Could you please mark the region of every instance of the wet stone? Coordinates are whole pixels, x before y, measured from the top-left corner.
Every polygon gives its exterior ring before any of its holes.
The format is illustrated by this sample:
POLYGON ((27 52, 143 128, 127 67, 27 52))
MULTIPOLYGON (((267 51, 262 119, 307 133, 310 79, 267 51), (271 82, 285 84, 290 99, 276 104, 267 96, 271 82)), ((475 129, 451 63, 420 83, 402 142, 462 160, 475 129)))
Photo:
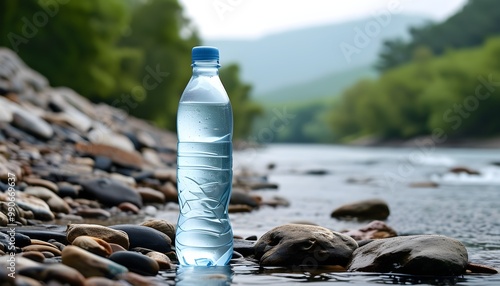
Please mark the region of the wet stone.
POLYGON ((40 178, 26 177, 22 179, 30 186, 36 186, 43 187, 48 189, 54 193, 58 193, 59 188, 58 187, 56 184, 50 181, 41 179, 40 178))
POLYGON ((415 236, 405 236, 375 240, 357 249, 353 254, 352 260, 348 266, 348 271, 379 272, 386 273, 390 272, 417 275, 451 276, 465 274, 468 258, 467 251, 463 244, 454 239, 438 235, 417 235, 415 236))
POLYGON ((110 260, 91 253, 80 248, 75 246, 70 245, 64 248, 62 252, 62 263, 73 268, 77 270, 86 277, 100 276, 101 277, 114 278, 118 275, 127 272, 127 268, 110 260))
POLYGON ((109 243, 115 243, 127 249, 128 249, 130 244, 129 237, 126 232, 108 227, 98 225, 90 224, 70 224, 67 228, 67 238, 68 242, 72 243, 77 237, 82 236, 90 236, 94 237, 99 238, 109 243))
POLYGON ((341 206, 332 212, 331 217, 341 219, 345 219, 356 218, 360 220, 384 220, 389 216, 390 212, 389 208, 386 202, 382 200, 378 199, 370 199, 348 204, 341 206))
POLYGON ((130 248, 141 247, 149 248, 149 249, 164 253, 171 251, 171 245, 172 241, 167 235, 155 229, 149 227, 137 225, 127 224, 123 224, 121 225, 115 225, 109 227, 115 230, 119 230, 127 233, 129 238, 130 244, 130 248))
POLYGON ((68 214, 71 210, 67 203, 62 199, 55 193, 47 188, 43 187, 38 187, 29 187, 25 188, 24 193, 30 195, 37 197, 45 201, 49 207, 51 211, 55 212, 59 212, 63 213, 68 214))
POLYGON ((35 218, 44 221, 50 221, 55 219, 54 215, 49 207, 46 202, 36 197, 32 196, 19 192, 17 192, 16 197, 16 204, 24 210, 30 211, 34 214, 35 218))
POLYGON ((142 223, 141 225, 155 229, 165 234, 170 238, 172 242, 175 241, 176 230, 175 225, 172 224, 165 220, 157 219, 151 219, 142 223))
POLYGON ((95 198, 104 204, 110 206, 117 206, 124 202, 130 202, 138 207, 142 207, 142 200, 139 194, 133 189, 121 183, 111 179, 103 178, 98 179, 93 179, 81 181, 81 185, 85 193, 94 198, 95 198))
POLYGON ((158 263, 159 269, 165 270, 166 269, 172 269, 173 267, 172 263, 169 257, 166 255, 162 253, 154 251, 152 251, 145 254, 145 255, 156 261, 158 263))
POLYGON ((130 212, 134 214, 139 214, 140 210, 137 206, 131 203, 127 202, 124 202, 120 204, 119 203, 118 207, 121 211, 126 212, 130 212))
POLYGON ((66 183, 60 183, 62 184, 58 184, 58 188, 59 192, 58 195, 63 198, 65 197, 76 198, 78 197, 79 190, 78 192, 79 187, 66 183))
POLYGON ((125 266, 128 270, 136 273, 142 275, 149 276, 153 276, 157 275, 159 270, 159 266, 157 262, 153 259, 149 257, 139 253, 131 251, 121 251, 112 254, 109 259, 121 265, 125 266))
POLYGON ((109 158, 113 163, 121 166, 130 168, 135 169, 141 169, 143 164, 143 158, 138 152, 134 151, 128 151, 117 148, 116 147, 99 144, 91 144, 87 145, 82 143, 76 143, 75 147, 77 151, 83 154, 88 154, 94 156, 103 156, 109 158))
POLYGON ((251 208, 255 208, 259 206, 260 201, 253 196, 251 195, 247 192, 243 190, 234 188, 231 193, 230 204, 237 205, 247 205, 251 207, 251 208))
POLYGON ((164 204, 165 202, 165 196, 162 192, 149 188, 141 187, 143 188, 137 188, 137 191, 140 195, 144 203, 155 203, 164 204))
POLYGON ((372 222, 364 226, 359 229, 355 230, 342 231, 342 233, 351 237, 357 241, 363 240, 376 239, 388 238, 397 236, 397 232, 382 221, 372 221, 372 222))
POLYGON ((80 216, 84 218, 95 218, 106 219, 111 217, 111 213, 110 212, 103 209, 97 208, 80 208, 76 210, 76 215, 80 216))
POLYGON ((113 251, 110 245, 105 241, 99 238, 88 236, 80 236, 73 240, 72 245, 77 246, 92 253, 103 257, 107 257, 110 256, 113 251))
POLYGON ((287 224, 275 228, 267 232, 259 239, 255 245, 255 258, 258 259, 260 264, 264 266, 281 266, 304 265, 313 262, 317 265, 339 265, 344 266, 348 264, 353 252, 358 246, 356 242, 350 237, 319 226, 292 224, 287 224))

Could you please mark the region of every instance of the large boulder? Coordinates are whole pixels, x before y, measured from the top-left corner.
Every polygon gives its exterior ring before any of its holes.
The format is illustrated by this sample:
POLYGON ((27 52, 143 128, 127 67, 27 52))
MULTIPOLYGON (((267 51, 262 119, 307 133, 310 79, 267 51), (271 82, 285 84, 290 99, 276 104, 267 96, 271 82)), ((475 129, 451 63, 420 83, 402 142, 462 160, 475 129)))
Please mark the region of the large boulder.
POLYGON ((379 272, 386 273, 390 272, 417 275, 428 275, 443 276, 460 275, 465 273, 468 260, 468 255, 465 246, 460 242, 454 239, 438 235, 419 235, 415 236, 406 236, 375 240, 359 248, 354 251, 352 260, 348 266, 348 271, 379 272))
POLYGON ((358 246, 355 240, 347 236, 319 226, 296 224, 287 224, 275 228, 267 232, 259 239, 255 245, 255 258, 258 259, 261 265, 268 266, 317 265, 337 265, 346 266, 350 259, 353 252, 358 246))

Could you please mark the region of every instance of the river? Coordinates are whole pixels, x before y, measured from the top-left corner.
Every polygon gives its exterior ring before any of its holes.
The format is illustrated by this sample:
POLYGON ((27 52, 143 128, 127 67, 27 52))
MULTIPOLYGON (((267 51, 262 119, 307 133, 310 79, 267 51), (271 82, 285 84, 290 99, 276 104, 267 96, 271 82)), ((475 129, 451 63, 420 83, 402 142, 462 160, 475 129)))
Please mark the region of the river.
MULTIPOLYGON (((286 198, 291 204, 287 207, 264 207, 250 213, 230 214, 235 235, 245 236, 253 235, 260 236, 273 227, 292 222, 310 222, 335 230, 358 228, 366 223, 351 221, 341 221, 330 217, 330 213, 339 205, 369 198, 382 198, 389 204, 391 213, 386 223, 397 231, 399 235, 424 234, 441 234, 460 240, 467 247, 470 261, 491 266, 500 269, 500 166, 500 149, 439 149, 428 146, 417 148, 394 148, 352 147, 325 145, 293 145, 275 144, 268 147, 237 152, 234 157, 235 173, 243 166, 251 166, 252 170, 268 175, 269 181, 279 184, 279 189, 255 191, 265 199, 277 196, 286 198), (462 166, 479 171, 481 175, 473 175, 449 173, 450 167, 462 166), (411 187, 410 183, 432 181, 438 184, 438 188, 411 187), (269 171, 268 164, 274 164, 274 168, 269 171)), ((292 272, 284 268, 266 268, 238 264, 222 269, 222 277, 228 277, 229 281, 201 280, 203 285, 290 285, 306 283, 310 284, 333 285, 425 284, 434 285, 480 285, 495 286, 500 285, 500 275, 467 275, 457 278, 433 279, 422 279, 398 275, 359 273, 338 273, 318 268, 303 272, 292 272)), ((175 221, 175 211, 164 211, 159 217, 175 221)), ((164 273, 167 282, 173 282, 176 273, 164 273)), ((197 274, 189 273, 190 279, 196 279, 197 274)))

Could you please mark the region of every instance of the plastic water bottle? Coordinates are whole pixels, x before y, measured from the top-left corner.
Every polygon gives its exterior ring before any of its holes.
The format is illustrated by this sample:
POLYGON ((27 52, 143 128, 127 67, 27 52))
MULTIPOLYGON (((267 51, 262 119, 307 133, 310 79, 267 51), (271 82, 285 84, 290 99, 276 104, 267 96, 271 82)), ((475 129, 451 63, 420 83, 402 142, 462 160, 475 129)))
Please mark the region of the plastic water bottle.
POLYGON ((228 96, 218 76, 219 60, 219 49, 212 47, 200 46, 193 48, 192 53, 193 74, 182 95, 179 105, 177 116, 178 149, 177 166, 178 195, 180 212, 177 225, 175 245, 177 255, 180 265, 203 266, 221 266, 228 264, 233 252, 233 235, 228 215, 228 207, 232 185, 232 132, 233 128, 232 109, 228 96))

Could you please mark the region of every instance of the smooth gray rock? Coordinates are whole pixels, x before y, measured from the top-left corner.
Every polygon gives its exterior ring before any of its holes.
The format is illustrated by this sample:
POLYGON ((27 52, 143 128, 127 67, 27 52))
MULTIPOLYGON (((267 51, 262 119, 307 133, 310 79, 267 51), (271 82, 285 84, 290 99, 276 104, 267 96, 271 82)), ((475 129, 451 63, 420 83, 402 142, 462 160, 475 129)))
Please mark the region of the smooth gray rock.
POLYGON ((141 275, 150 276, 156 276, 159 270, 159 266, 157 262, 153 259, 147 256, 137 252, 129 251, 120 251, 112 254, 109 259, 121 265, 126 267, 129 271, 137 273, 141 275))
POLYGON ((390 215, 390 211, 388 205, 385 201, 378 199, 370 199, 356 202, 349 204, 343 205, 336 209, 332 212, 331 217, 342 219, 345 218, 356 218, 360 220, 384 220, 390 215))
POLYGON ((417 275, 432 275, 441 276, 460 275, 465 273, 466 268, 468 261, 468 255, 465 246, 460 242, 454 239, 438 235, 417 235, 415 236, 406 236, 375 240, 359 248, 354 252, 352 260, 348 267, 348 271, 379 272, 387 273, 390 272, 417 275))
POLYGON ((355 240, 348 236, 335 232, 323 227, 317 226, 297 224, 287 224, 275 228, 267 232, 259 239, 255 245, 255 258, 259 260, 260 264, 264 266, 321 265, 337 265, 346 266, 350 260, 353 252, 358 246, 355 240))
POLYGON ((138 192, 122 183, 112 179, 104 178, 100 178, 98 179, 93 179, 82 181, 80 183, 85 193, 91 197, 95 198, 100 202, 106 205, 111 206, 117 206, 124 202, 129 202, 135 205, 140 208, 142 207, 142 199, 138 192))

